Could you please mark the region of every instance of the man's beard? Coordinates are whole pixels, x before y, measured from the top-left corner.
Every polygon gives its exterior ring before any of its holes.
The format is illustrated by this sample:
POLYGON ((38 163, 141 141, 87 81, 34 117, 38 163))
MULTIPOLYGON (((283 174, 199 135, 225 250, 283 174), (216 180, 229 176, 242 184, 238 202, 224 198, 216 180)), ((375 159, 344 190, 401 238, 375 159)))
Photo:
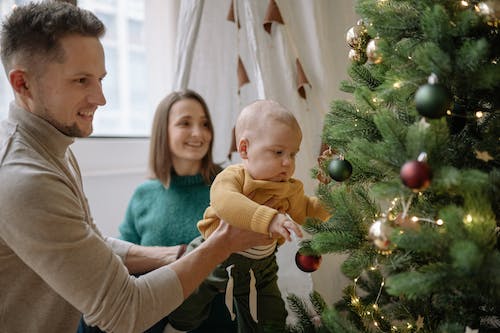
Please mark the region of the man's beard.
POLYGON ((78 126, 76 122, 73 123, 69 125, 65 125, 53 118, 47 108, 44 108, 44 110, 42 118, 46 120, 48 122, 58 130, 65 135, 69 137, 79 138, 88 137, 92 132, 92 126, 89 134, 84 133, 78 126))

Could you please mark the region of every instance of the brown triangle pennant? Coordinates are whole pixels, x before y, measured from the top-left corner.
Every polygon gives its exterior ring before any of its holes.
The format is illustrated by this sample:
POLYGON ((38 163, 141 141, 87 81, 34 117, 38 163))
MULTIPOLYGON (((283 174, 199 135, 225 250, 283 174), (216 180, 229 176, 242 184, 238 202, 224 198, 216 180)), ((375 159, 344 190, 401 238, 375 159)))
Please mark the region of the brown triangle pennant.
POLYGON ((240 88, 244 85, 250 82, 245 68, 243 63, 241 59, 241 57, 239 57, 238 60, 237 77, 238 75, 238 93, 240 92, 240 88))
POLYGON ((238 30, 239 29, 241 28, 239 20, 236 19, 234 9, 234 0, 232 0, 230 4, 229 12, 228 12, 227 16, 227 20, 233 22, 237 23, 238 30))
POLYGON ((311 88, 311 86, 305 74, 301 64, 298 58, 296 59, 297 75, 297 90, 300 96, 304 99, 306 99, 306 96, 305 85, 309 85, 311 88))
POLYGON ((263 26, 266 31, 266 32, 270 34, 271 32, 272 23, 275 22, 282 24, 284 24, 284 22, 279 9, 275 0, 270 0, 267 9, 264 20, 263 26))

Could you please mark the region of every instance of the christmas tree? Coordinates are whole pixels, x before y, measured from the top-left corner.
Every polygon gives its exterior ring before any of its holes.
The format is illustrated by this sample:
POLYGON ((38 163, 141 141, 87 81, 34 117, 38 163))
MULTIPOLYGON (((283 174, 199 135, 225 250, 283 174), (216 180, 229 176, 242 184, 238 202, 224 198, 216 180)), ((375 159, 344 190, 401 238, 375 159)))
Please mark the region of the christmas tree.
POLYGON ((348 57, 353 61, 347 72, 351 79, 341 84, 341 90, 352 94, 351 100, 334 100, 326 117, 322 136, 325 147, 312 174, 319 180, 318 195, 332 213, 330 220, 322 225, 309 220, 305 227, 312 237, 302 242, 299 257, 318 257, 327 253, 349 254, 340 269, 353 282, 343 290, 343 300, 331 305, 326 303, 318 293, 312 292, 309 303, 293 295, 288 297, 288 304, 299 319, 289 329, 296 332, 500 332, 500 251, 499 239, 500 203, 500 110, 499 27, 500 1, 416 0, 357 0, 356 11, 361 19, 347 30, 346 39, 351 49, 348 57))

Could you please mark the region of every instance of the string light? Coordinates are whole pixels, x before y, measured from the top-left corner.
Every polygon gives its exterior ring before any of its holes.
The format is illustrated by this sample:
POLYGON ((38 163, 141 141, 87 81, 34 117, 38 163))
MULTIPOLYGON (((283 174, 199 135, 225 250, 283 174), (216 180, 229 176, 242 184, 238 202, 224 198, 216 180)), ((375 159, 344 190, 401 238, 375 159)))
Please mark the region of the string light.
POLYGON ((464 7, 468 7, 469 5, 467 1, 460 1, 460 4, 464 7))
POLYGON ((440 219, 436 220, 414 216, 412 216, 410 220, 414 223, 421 222, 427 222, 433 224, 435 224, 440 226, 444 224, 443 220, 440 219))
POLYGON ((475 119, 473 118, 479 119, 483 118, 485 114, 484 113, 483 111, 479 110, 473 113, 475 114, 472 116, 469 114, 463 114, 453 113, 453 111, 451 110, 447 110, 446 113, 449 116, 466 119, 475 119))

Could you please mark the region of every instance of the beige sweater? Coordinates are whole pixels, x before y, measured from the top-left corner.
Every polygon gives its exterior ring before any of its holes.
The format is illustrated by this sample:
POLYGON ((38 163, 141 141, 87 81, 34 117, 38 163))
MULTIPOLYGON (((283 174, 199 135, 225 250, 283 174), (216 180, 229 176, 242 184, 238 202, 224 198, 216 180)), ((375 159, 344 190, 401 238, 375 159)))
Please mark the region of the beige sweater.
POLYGON ((82 186, 80 171, 75 158, 69 147, 74 139, 64 135, 44 120, 18 107, 13 102, 10 107, 8 119, 0 122, 0 331, 4 333, 31 332, 71 333, 76 332, 80 315, 84 313, 88 322, 111 332, 142 332, 178 306, 183 301, 182 288, 175 273, 167 266, 138 278, 131 277, 122 262, 131 244, 120 240, 103 238, 93 222, 82 186))

